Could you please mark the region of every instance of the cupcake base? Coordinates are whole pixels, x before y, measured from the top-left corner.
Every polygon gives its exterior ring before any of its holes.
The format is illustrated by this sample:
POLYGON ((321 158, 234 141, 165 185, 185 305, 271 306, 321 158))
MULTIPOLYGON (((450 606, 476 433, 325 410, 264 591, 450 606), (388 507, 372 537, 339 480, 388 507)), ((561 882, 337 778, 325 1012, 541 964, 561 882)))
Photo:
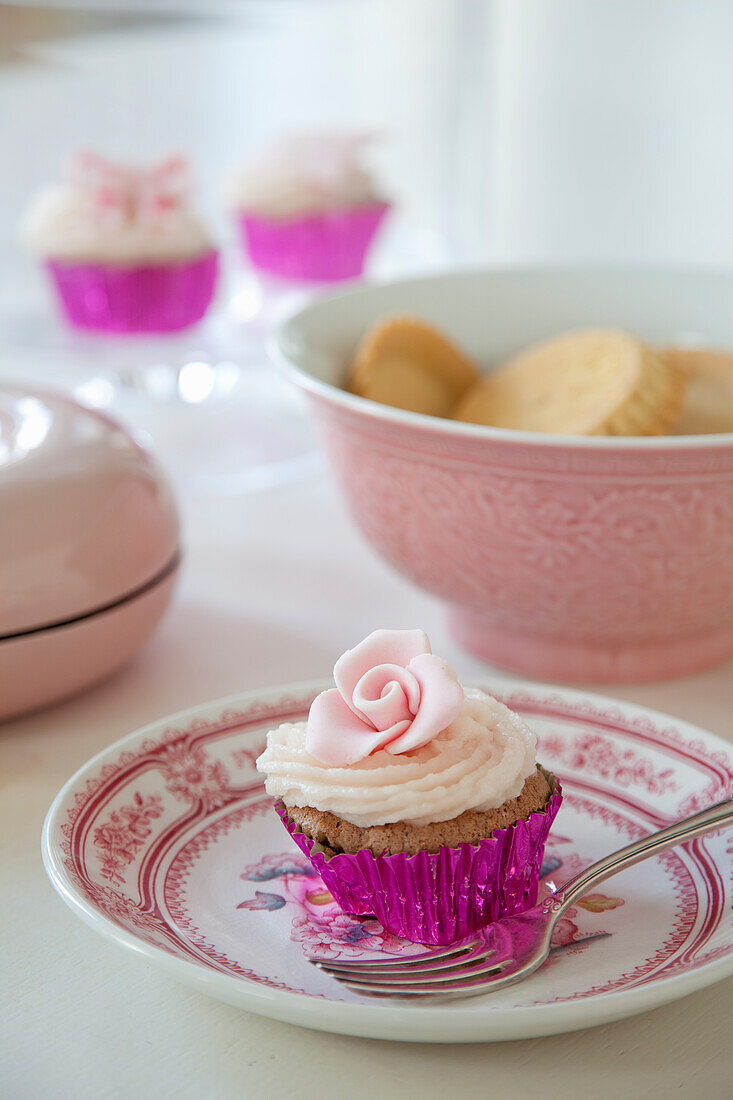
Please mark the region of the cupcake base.
POLYGON ((339 209, 280 219, 269 218, 244 211, 239 212, 238 221, 243 250, 254 268, 284 279, 325 282, 356 278, 362 274, 369 246, 389 208, 384 202, 339 209))
POLYGON ((498 807, 487 811, 467 810, 451 820, 422 825, 414 825, 402 822, 377 826, 359 827, 331 813, 307 807, 288 807, 288 814, 297 830, 316 842, 323 852, 334 856, 337 852, 357 853, 366 847, 376 855, 402 853, 414 855, 421 851, 436 852, 443 847, 456 847, 463 843, 476 845, 499 829, 512 825, 520 818, 525 819, 534 811, 543 811, 551 794, 549 783, 539 766, 527 779, 518 797, 508 800, 498 807))
POLYGON ((218 253, 214 249, 196 258, 182 261, 134 266, 47 260, 45 267, 54 284, 65 316, 73 327, 91 331, 122 334, 167 333, 185 329, 203 318, 212 300, 218 272, 218 253))
POLYGON ((345 912, 357 915, 375 915, 392 934, 423 944, 440 945, 468 936, 501 917, 526 910, 536 903, 542 859, 547 835, 561 804, 562 791, 554 776, 541 770, 551 790, 545 806, 503 828, 497 829, 477 844, 461 843, 455 847, 443 846, 434 852, 375 854, 369 848, 353 853, 327 849, 299 830, 282 801, 275 808, 294 841, 312 863, 329 891, 345 912))

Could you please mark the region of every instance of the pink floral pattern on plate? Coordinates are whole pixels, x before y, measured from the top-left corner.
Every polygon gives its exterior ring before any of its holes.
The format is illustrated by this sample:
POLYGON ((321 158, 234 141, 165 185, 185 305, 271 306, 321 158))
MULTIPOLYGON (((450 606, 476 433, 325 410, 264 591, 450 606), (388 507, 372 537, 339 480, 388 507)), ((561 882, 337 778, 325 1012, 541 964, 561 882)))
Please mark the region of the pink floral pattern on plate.
MULTIPOLYGON (((305 956, 398 955, 407 945, 384 932, 376 920, 348 917, 341 913, 304 857, 289 842, 253 767, 269 726, 305 716, 318 687, 302 694, 272 693, 225 706, 212 704, 175 725, 161 723, 157 732, 135 735, 113 748, 61 794, 49 818, 45 855, 54 882, 75 905, 152 953, 162 952, 231 981, 333 1001, 354 1002, 355 997, 314 970, 305 956)), ((733 762, 725 744, 709 735, 637 708, 572 692, 504 686, 502 700, 518 711, 538 732, 541 761, 560 775, 567 797, 549 838, 543 870, 543 889, 549 890, 605 852, 733 791, 733 762)), ((618 990, 635 990, 733 958, 733 844, 729 836, 712 834, 622 874, 579 903, 558 926, 551 963, 529 981, 495 996, 491 1008, 520 1013, 530 1005, 587 1002, 618 990)))
POLYGON ((133 862, 137 853, 152 832, 152 822, 163 813, 162 798, 157 794, 144 797, 137 793, 133 797, 132 803, 112 812, 107 821, 94 830, 94 844, 100 854, 101 864, 100 872, 103 878, 120 886, 125 882, 124 869, 133 862))
MULTIPOLYGON (((376 918, 355 917, 343 913, 303 853, 289 851, 275 855, 267 855, 243 871, 241 877, 246 883, 268 883, 268 890, 256 889, 254 895, 238 903, 237 909, 272 912, 289 905, 292 912, 291 939, 301 945, 305 954, 334 958, 358 957, 366 953, 382 953, 395 956, 415 951, 414 945, 387 932, 376 918)), ((609 934, 603 930, 581 931, 576 921, 581 918, 580 909, 593 914, 606 912, 625 904, 623 899, 595 893, 568 911, 566 916, 557 925, 553 939, 553 949, 585 943, 609 934)), ((543 864, 541 878, 562 868, 562 878, 566 879, 581 869, 579 859, 571 855, 564 860, 550 859, 543 864)), ((546 885, 542 892, 545 896, 551 892, 546 885)))
POLYGON ((610 780, 624 788, 636 785, 643 787, 652 794, 662 794, 676 789, 673 767, 667 767, 657 772, 648 757, 641 755, 632 748, 620 748, 610 743, 608 739, 595 734, 584 734, 571 739, 557 736, 545 740, 544 748, 558 763, 575 771, 582 770, 605 780, 610 780))
POLYGON ((193 803, 200 802, 208 810, 214 809, 226 803, 229 778, 226 768, 220 761, 210 760, 201 745, 178 742, 167 747, 161 755, 161 761, 167 789, 177 798, 193 803))

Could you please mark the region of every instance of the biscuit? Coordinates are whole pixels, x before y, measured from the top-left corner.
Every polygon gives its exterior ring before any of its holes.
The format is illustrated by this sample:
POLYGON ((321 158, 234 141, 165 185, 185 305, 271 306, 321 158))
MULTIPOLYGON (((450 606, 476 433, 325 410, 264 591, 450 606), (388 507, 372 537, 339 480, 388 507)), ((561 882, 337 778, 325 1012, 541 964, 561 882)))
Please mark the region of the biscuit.
POLYGON ((440 417, 448 417, 456 403, 448 385, 440 378, 426 370, 421 364, 405 359, 387 357, 373 364, 367 388, 363 396, 389 406, 440 417))
POLYGON ((628 333, 612 330, 588 330, 563 335, 536 345, 519 354, 479 382, 462 400, 453 415, 457 420, 521 430, 567 434, 636 436, 664 434, 679 415, 684 391, 684 380, 676 368, 628 333))
POLYGON ((727 352, 669 347, 658 350, 659 354, 686 378, 686 391, 681 411, 669 432, 679 435, 733 432, 733 353, 727 352))
POLYGON ((479 379, 479 371, 473 362, 444 335, 421 320, 407 317, 392 317, 380 322, 369 331, 358 346, 351 369, 349 388, 361 396, 393 406, 439 416, 449 416, 456 402, 479 379))

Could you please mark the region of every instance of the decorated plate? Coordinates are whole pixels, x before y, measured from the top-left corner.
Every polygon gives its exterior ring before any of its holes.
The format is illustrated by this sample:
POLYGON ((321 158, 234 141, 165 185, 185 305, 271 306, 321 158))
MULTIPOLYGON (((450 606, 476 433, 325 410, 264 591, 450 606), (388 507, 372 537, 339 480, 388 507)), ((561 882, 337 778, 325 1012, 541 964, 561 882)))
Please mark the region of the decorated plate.
MULTIPOLYGON (((325 684, 288 687, 236 697, 190 710, 136 732, 94 758, 67 783, 49 810, 43 833, 43 859, 54 886, 70 907, 93 928, 205 993, 254 1012, 317 1029, 371 1037, 431 1041, 497 1040, 550 1034, 617 1019, 663 1004, 733 973, 733 831, 712 834, 666 852, 609 880, 601 891, 587 896, 559 922, 549 962, 526 982, 500 992, 446 1006, 390 1003, 357 997, 310 965, 306 957, 394 956, 415 948, 385 932, 376 920, 345 916, 282 828, 254 765, 270 726, 304 718, 313 697, 325 684)), ((733 794, 733 757, 729 745, 709 733, 645 709, 579 692, 529 685, 482 685, 523 716, 538 732, 540 761, 560 776, 566 796, 550 836, 542 872, 542 890, 548 892, 601 856, 677 819, 733 794)))

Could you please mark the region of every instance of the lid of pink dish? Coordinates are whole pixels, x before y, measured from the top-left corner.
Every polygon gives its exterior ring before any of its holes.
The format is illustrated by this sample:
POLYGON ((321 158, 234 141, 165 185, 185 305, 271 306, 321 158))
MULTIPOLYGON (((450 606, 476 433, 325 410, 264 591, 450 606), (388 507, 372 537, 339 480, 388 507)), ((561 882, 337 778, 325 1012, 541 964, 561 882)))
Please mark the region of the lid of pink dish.
POLYGON ((180 526, 172 493, 151 455, 117 422, 58 393, 0 385, 0 513, 3 536, 0 540, 0 638, 74 620, 109 608, 148 589, 176 567, 180 526))

